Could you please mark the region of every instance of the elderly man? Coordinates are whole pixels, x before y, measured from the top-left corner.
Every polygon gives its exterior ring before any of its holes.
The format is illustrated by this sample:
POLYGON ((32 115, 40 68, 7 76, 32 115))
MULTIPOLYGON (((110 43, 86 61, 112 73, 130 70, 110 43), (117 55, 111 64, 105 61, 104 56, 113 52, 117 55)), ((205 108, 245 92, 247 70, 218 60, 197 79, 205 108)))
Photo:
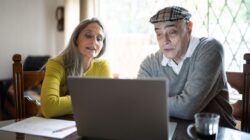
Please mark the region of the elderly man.
POLYGON ((169 108, 170 116, 188 120, 192 120, 194 118, 194 114, 198 112, 212 112, 220 115, 220 125, 231 128, 235 127, 234 119, 232 116, 232 109, 229 103, 228 91, 226 81, 225 73, 223 65, 224 65, 224 55, 223 46, 216 40, 212 38, 198 38, 191 35, 193 24, 190 20, 191 14, 185 9, 181 7, 173 6, 171 7, 167 7, 158 11, 155 15, 151 17, 150 21, 154 26, 155 31, 160 49, 160 50, 149 56, 142 62, 138 74, 138 78, 151 77, 166 77, 169 82, 169 108))

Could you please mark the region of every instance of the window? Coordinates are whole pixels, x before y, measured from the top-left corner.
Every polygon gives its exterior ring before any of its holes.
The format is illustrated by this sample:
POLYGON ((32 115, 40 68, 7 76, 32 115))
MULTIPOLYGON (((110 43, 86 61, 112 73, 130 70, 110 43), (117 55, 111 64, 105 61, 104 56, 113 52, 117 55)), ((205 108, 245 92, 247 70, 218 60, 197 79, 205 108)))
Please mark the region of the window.
MULTIPOLYGON (((159 10, 169 5, 178 5, 184 7, 189 10, 192 14, 191 20, 193 21, 193 35, 198 37, 209 36, 218 39, 223 45, 225 53, 225 71, 243 71, 243 64, 244 62, 243 57, 244 53, 250 52, 250 0, 209 0, 205 1, 195 0, 184 1, 178 0, 127 0, 120 1, 106 0, 105 1, 99 0, 97 5, 99 10, 97 17, 98 16, 104 24, 108 35, 108 50, 105 56, 111 64, 114 73, 119 75, 120 78, 132 78, 136 77, 141 62, 146 56, 158 50, 158 46, 154 32, 153 25, 149 23, 149 18, 159 10)), ((230 92, 231 103, 241 98, 235 90, 229 88, 230 92)))
POLYGON ((249 26, 250 22, 250 1, 238 0, 220 0, 222 1, 210 0, 206 1, 192 0, 186 2, 179 0, 125 0, 121 1, 105 0, 106 1, 100 0, 98 6, 100 10, 98 16, 104 24, 108 37, 108 50, 105 56, 110 62, 114 73, 117 73, 121 77, 131 78, 136 77, 141 61, 149 54, 158 50, 158 45, 156 41, 153 25, 149 23, 149 18, 160 9, 165 7, 168 5, 179 5, 184 7, 192 13, 192 21, 194 22, 193 35, 198 37, 207 36, 215 37, 217 39, 223 44, 225 52, 225 66, 227 71, 242 71, 242 64, 244 63, 243 54, 250 51, 250 30, 249 26))

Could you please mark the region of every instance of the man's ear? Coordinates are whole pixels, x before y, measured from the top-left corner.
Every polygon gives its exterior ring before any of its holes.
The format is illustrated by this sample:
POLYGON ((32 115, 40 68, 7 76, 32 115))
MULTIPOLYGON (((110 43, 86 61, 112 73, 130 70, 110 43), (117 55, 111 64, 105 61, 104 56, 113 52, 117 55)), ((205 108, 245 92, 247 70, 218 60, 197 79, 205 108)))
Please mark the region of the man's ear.
POLYGON ((188 21, 187 23, 187 27, 190 34, 192 31, 193 24, 192 21, 188 21))

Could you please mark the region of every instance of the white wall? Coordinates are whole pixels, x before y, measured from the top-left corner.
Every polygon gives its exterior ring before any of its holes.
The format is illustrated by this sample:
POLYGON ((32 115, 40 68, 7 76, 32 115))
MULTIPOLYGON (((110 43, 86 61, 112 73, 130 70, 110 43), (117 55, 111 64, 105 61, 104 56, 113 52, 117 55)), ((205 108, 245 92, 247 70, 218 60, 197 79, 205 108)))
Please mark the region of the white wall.
POLYGON ((12 77, 12 55, 15 53, 19 53, 23 55, 23 61, 27 55, 43 55, 48 54, 53 56, 57 54, 64 46, 64 32, 59 32, 56 27, 57 23, 55 16, 56 7, 65 5, 63 0, 0 0, 0 79, 3 79, 12 77))

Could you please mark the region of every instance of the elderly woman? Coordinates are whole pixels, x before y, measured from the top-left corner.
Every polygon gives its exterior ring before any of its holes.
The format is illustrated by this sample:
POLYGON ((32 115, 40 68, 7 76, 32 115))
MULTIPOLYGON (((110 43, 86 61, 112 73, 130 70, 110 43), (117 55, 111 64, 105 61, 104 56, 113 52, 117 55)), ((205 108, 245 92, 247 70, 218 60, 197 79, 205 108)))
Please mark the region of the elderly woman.
POLYGON ((46 66, 46 72, 41 91, 41 109, 42 115, 48 118, 53 117, 61 116, 69 114, 72 114, 72 109, 70 93, 69 93, 67 85, 67 76, 86 76, 111 77, 111 71, 107 61, 98 58, 104 53, 106 46, 106 40, 103 26, 99 20, 95 18, 84 20, 76 27, 72 35, 69 43, 67 47, 63 50, 61 54, 54 58, 49 60, 46 66))

